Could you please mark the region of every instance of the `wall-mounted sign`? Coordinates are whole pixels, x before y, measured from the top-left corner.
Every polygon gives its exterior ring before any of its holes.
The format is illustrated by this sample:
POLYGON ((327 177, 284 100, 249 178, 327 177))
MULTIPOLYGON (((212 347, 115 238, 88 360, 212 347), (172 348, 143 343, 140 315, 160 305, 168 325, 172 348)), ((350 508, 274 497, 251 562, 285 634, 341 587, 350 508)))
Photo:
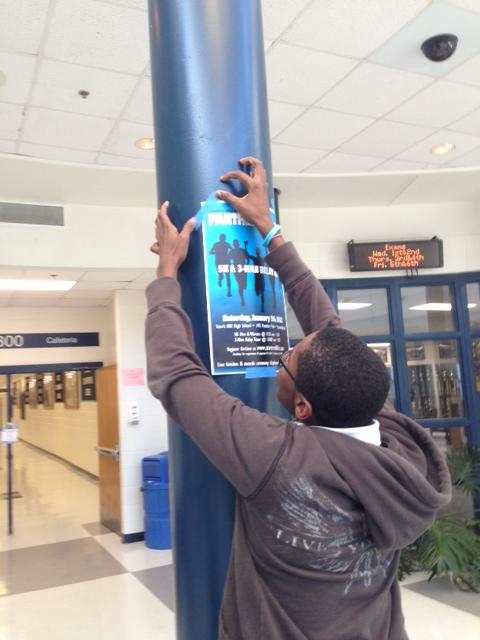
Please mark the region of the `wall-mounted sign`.
POLYGON ((12 333, 6 334, 0 334, 0 349, 37 348, 81 347, 99 346, 99 334, 95 332, 73 333, 12 333))
POLYGON ((443 241, 437 238, 433 238, 430 240, 376 242, 372 243, 356 243, 352 240, 348 244, 350 271, 372 271, 413 270, 427 268, 436 268, 443 267, 443 241))
POLYGON ((213 375, 259 373, 276 367, 279 357, 288 347, 284 293, 277 274, 265 260, 266 253, 260 233, 228 205, 212 196, 205 203, 201 211, 203 228, 204 254, 210 342, 211 370, 213 375))

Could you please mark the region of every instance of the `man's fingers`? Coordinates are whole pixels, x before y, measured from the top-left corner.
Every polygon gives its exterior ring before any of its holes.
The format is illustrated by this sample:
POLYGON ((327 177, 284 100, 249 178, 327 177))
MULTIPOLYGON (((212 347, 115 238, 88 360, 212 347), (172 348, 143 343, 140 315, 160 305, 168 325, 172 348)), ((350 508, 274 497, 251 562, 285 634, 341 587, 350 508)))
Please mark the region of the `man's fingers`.
POLYGON ((216 191, 216 194, 217 198, 228 203, 228 204, 232 205, 232 207, 236 209, 243 199, 236 196, 235 196, 229 192, 223 191, 216 191))
POLYGON ((247 174, 241 171, 233 171, 225 174, 219 179, 223 182, 233 180, 239 180, 248 191, 251 187, 252 183, 252 178, 247 174))
POLYGON ((246 165, 251 167, 250 176, 257 178, 264 179, 266 172, 264 167, 262 161, 258 159, 251 156, 247 156, 239 160, 240 165, 246 165))
POLYGON ((189 238, 196 225, 196 218, 192 217, 185 223, 179 235, 180 235, 185 238, 189 238))
POLYGON ((150 251, 155 254, 158 255, 159 253, 159 247, 157 241, 150 246, 150 251))

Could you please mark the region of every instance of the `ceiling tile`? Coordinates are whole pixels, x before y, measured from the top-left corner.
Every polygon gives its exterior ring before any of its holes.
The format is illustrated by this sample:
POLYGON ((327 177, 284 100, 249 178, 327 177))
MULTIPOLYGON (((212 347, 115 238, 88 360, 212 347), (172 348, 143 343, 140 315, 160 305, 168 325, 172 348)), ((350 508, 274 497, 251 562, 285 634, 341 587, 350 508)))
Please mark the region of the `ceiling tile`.
POLYGON ((1 31, 0 50, 18 53, 26 53, 37 54, 38 52, 47 14, 47 10, 49 5, 50 0, 2 0, 0 3, 0 19, 1 31))
POLYGON ((0 86, 0 101, 23 104, 26 102, 32 81, 36 63, 36 57, 30 54, 20 54, 0 53, 0 71, 4 73, 6 77, 6 83, 0 86))
POLYGON ((444 80, 439 80, 387 115, 387 119, 403 122, 440 128, 446 126, 451 122, 460 118, 480 105, 480 88, 459 84, 444 80))
POLYGON ((280 102, 269 101, 268 106, 269 115, 270 133, 271 137, 273 138, 287 126, 304 111, 304 107, 280 102))
POLYGON ((426 166, 422 163, 419 163, 408 161, 396 159, 388 160, 376 166, 372 171, 377 172, 404 171, 416 171, 421 170, 426 166))
POLYGON ((153 137, 153 127, 150 125, 138 124, 125 121, 121 121, 116 126, 104 150, 106 153, 133 157, 137 157, 143 159, 153 157, 154 151, 138 149, 135 145, 135 141, 139 139, 153 137))
POLYGON ((480 54, 474 56, 463 64, 457 67, 446 76, 446 79, 458 82, 480 86, 480 54))
POLYGON ((75 287, 68 291, 64 294, 63 299, 71 299, 80 300, 84 299, 89 298, 93 300, 98 299, 104 300, 112 296, 112 290, 106 289, 100 289, 96 290, 88 289, 78 289, 76 285, 75 287))
MULTIPOLYGON (((149 158, 141 159, 143 158, 135 158, 117 155, 103 153, 98 156, 97 162, 98 164, 121 167, 128 167, 140 169, 155 170, 155 160, 153 155, 149 158)), ((145 153, 149 153, 147 150, 145 153)))
POLYGON ((319 98, 355 66, 356 61, 325 53, 304 49, 286 44, 280 43, 271 48, 266 56, 268 95, 271 100, 296 104, 309 105, 319 98))
MULTIPOLYGON (((148 9, 148 0, 106 0, 107 3, 116 5, 126 7, 147 11, 148 9)), ((102 2, 105 0, 96 0, 102 2)))
POLYGON ((307 173, 356 173, 368 171, 377 165, 381 160, 377 157, 363 156, 332 152, 323 158, 318 162, 312 166, 308 167, 307 173))
MULTIPOLYGON (((137 277, 142 273, 142 270, 134 269, 125 270, 123 269, 98 269, 87 271, 82 279, 81 283, 90 282, 101 282, 105 283, 109 281, 115 285, 125 283, 131 281, 137 277)), ((110 288, 118 288, 118 286, 114 286, 110 288)), ((105 288, 109 290, 110 286, 105 288)))
POLYGON ((274 173, 298 173, 322 157, 327 152, 305 148, 294 147, 274 143, 271 147, 272 155, 272 164, 274 173))
POLYGON ((23 130, 23 141, 49 145, 54 143, 59 146, 68 148, 88 150, 94 150, 102 145, 111 129, 113 121, 106 119, 34 107, 29 110, 23 130))
POLYGON ((428 85, 432 80, 426 76, 406 72, 368 63, 363 63, 352 71, 349 75, 325 95, 317 104, 318 106, 347 113, 378 117, 383 115, 428 85))
POLYGON ((281 143, 326 150, 333 149, 344 142, 369 125, 372 119, 361 116, 342 114, 315 108, 311 108, 301 116, 281 134, 275 140, 281 143))
POLYGON ((148 22, 146 14, 135 10, 92 0, 57 0, 51 21, 51 26, 45 47, 45 57, 96 67, 140 74, 146 66, 149 56, 148 22))
POLYGON ((0 152, 3 153, 12 153, 15 151, 15 147, 16 143, 14 141, 0 140, 0 152))
POLYGON ((122 116, 125 120, 152 125, 153 120, 152 107, 152 98, 151 79, 149 76, 148 78, 144 78, 135 91, 125 111, 122 116))
POLYGON ((40 145, 31 143, 21 142, 19 148, 19 154, 56 161, 69 162, 77 162, 89 164, 94 162, 97 154, 97 151, 85 151, 69 149, 59 147, 40 145))
POLYGON ((51 267, 47 268, 37 268, 33 269, 25 268, 22 274, 22 279, 52 279, 52 274, 56 274, 54 280, 78 280, 85 274, 85 270, 81 269, 63 269, 56 267, 51 267))
POLYGON ((478 109, 459 120, 454 123, 449 125, 449 129, 475 135, 480 135, 480 109, 478 109))
POLYGON ((468 10, 473 12, 480 13, 480 4, 478 0, 449 0, 449 3, 468 10))
POLYGON ((472 150, 480 145, 480 136, 472 136, 457 132, 453 132, 448 130, 440 130, 417 144, 399 154, 398 158, 402 159, 429 163, 433 165, 443 165, 452 161, 457 157, 472 150), (456 148, 452 153, 443 155, 433 155, 430 150, 433 147, 439 144, 450 142, 455 142, 456 148))
POLYGON ((480 146, 472 151, 469 152, 459 157, 457 157, 448 162, 447 166, 456 167, 476 166, 480 166, 480 146))
MULTIPOLYGON (((424 74, 434 77, 443 76, 457 66, 462 63, 480 50, 480 40, 478 36, 480 29, 480 16, 454 6, 450 2, 437 1, 429 3, 428 7, 369 57, 370 61, 377 62, 386 66, 424 74), (449 59, 440 63, 433 62, 427 59, 421 51, 421 44, 434 34, 451 33, 458 35, 459 45, 454 55, 449 59)), ((385 2, 386 9, 392 9, 391 4, 385 2)))
POLYGON ((393 0, 389 2, 382 0, 368 0, 368 9, 366 9, 364 0, 352 0, 340 2, 336 0, 315 0, 285 35, 284 39, 298 45, 358 58, 365 57, 400 29, 429 4, 430 0, 393 0))
POLYGON ((0 139, 9 140, 15 140, 22 123, 23 111, 23 107, 19 105, 15 105, 4 103, 0 103, 0 139))
POLYGON ((134 76, 121 74, 117 72, 97 69, 48 60, 44 60, 41 64, 35 85, 32 101, 33 106, 47 107, 58 110, 111 118, 117 118, 135 87, 136 80, 134 76), (77 93, 81 90, 89 91, 90 95, 85 99, 77 93))
POLYGON ((75 286, 75 290, 92 290, 113 291, 118 289, 122 289, 129 283, 126 281, 97 281, 90 281, 80 280, 75 286))
POLYGON ((15 307, 52 307, 61 306, 61 302, 60 298, 51 296, 40 298, 30 296, 26 296, 18 297, 14 295, 11 300, 10 306, 15 307))
POLYGON ((264 33, 266 38, 273 40, 277 39, 282 33, 311 0, 282 0, 281 10, 279 10, 278 0, 262 0, 262 7, 263 27, 264 33))
POLYGON ((391 157, 420 140, 426 137, 434 131, 433 129, 398 123, 388 122, 384 120, 380 120, 371 125, 370 127, 353 138, 340 147, 339 151, 361 154, 362 153, 385 158, 391 157))

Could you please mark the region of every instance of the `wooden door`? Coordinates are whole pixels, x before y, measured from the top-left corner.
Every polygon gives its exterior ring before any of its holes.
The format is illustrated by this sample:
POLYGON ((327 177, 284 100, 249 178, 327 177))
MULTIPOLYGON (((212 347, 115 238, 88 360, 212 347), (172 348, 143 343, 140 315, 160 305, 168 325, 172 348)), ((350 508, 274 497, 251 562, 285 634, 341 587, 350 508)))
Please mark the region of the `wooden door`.
POLYGON ((98 443, 99 465, 100 520, 104 525, 117 533, 121 532, 120 470, 119 457, 119 430, 118 405, 117 367, 114 365, 103 368, 97 369, 96 374, 97 405, 98 411, 98 443))

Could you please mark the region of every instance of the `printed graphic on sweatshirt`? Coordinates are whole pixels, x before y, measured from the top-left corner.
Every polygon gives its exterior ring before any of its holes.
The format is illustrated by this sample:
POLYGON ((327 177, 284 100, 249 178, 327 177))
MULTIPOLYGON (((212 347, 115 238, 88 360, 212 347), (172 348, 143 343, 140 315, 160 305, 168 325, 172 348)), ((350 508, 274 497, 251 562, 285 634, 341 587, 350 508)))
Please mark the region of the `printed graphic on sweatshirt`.
POLYGON ((380 574, 385 575, 393 559, 393 554, 385 554, 375 546, 368 532, 364 513, 361 509, 347 511, 323 493, 306 478, 299 477, 279 487, 279 507, 275 514, 271 513, 267 515, 270 528, 276 540, 290 548, 306 552, 303 556, 298 554, 297 562, 306 568, 323 572, 346 574, 345 595, 349 593, 353 585, 359 584, 368 589, 374 577, 380 574))
POLYGON ((261 234, 226 203, 210 197, 202 207, 202 222, 210 343, 211 371, 213 375, 238 374, 246 373, 248 369, 277 367, 280 355, 288 349, 288 341, 284 292, 276 271, 270 267, 266 261, 267 250, 263 247, 261 234))

